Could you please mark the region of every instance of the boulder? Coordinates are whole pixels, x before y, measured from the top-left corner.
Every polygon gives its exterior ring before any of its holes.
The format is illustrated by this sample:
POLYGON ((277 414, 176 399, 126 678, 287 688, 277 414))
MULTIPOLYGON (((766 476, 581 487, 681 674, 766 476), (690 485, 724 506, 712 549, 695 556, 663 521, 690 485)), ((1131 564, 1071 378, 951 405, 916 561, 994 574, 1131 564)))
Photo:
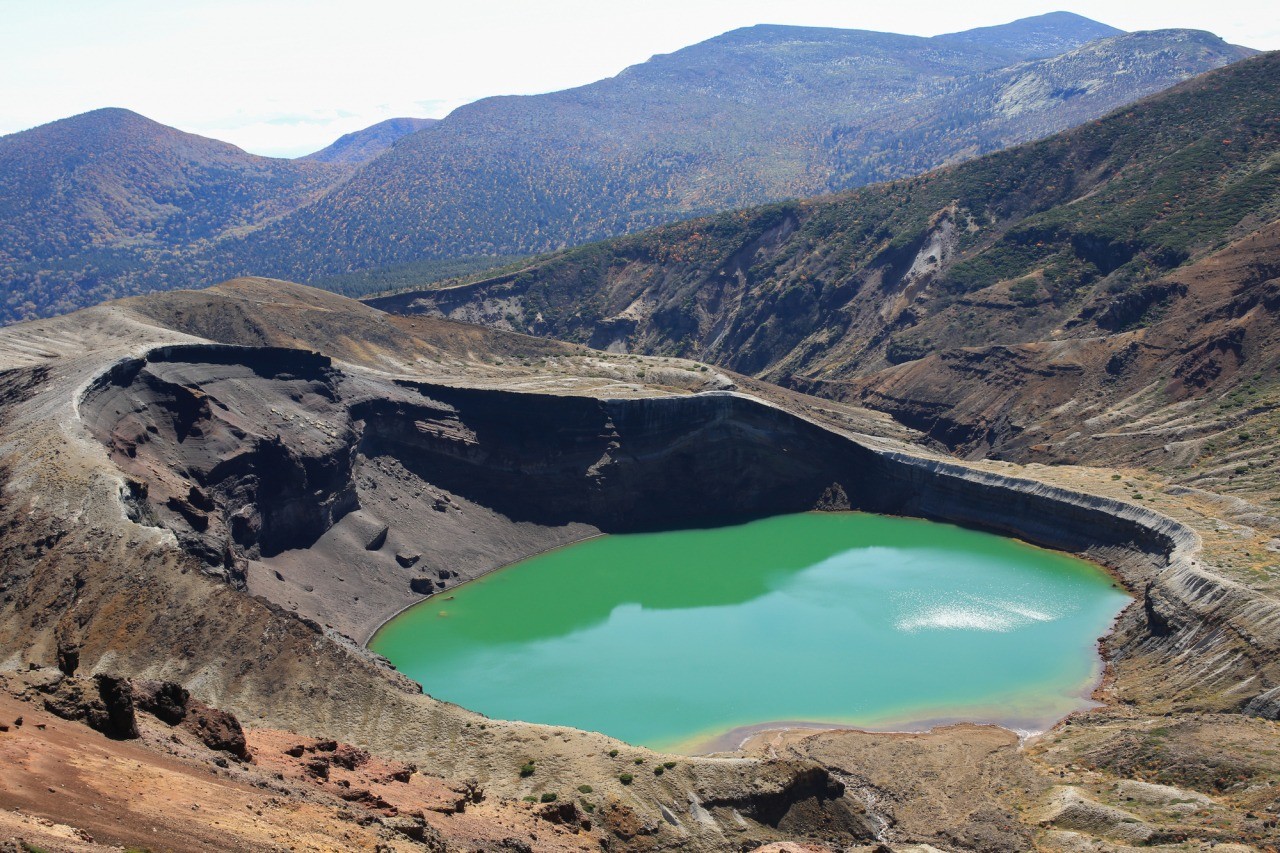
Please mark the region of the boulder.
POLYGON ((378 551, 385 545, 389 532, 389 526, 383 525, 379 531, 368 541, 365 547, 367 551, 378 551))
POLYGON ((100 699, 106 711, 106 721, 104 726, 96 727, 109 737, 119 739, 138 738, 132 686, 128 679, 100 674, 94 677, 100 699))
POLYGON ((538 810, 538 816, 543 820, 554 824, 569 825, 575 825, 579 823, 583 816, 574 802, 570 801, 554 802, 546 804, 538 810))
POLYGON ((185 688, 173 682, 167 682, 144 680, 134 680, 133 685, 135 703, 138 709, 151 714, 171 726, 176 726, 185 719, 190 701, 190 694, 185 688))
POLYGON ((130 682, 137 709, 151 714, 168 725, 182 728, 192 733, 209 749, 227 752, 243 760, 248 759, 249 755, 242 727, 233 714, 214 708, 192 697, 184 687, 173 682, 138 680, 130 682))
POLYGON ((353 770, 369 761, 371 755, 366 751, 350 745, 344 744, 336 748, 331 758, 332 764, 348 770, 353 770))
POLYGON ((115 739, 129 739, 138 737, 132 688, 127 680, 106 675, 97 675, 92 682, 72 677, 62 677, 43 685, 38 689, 47 694, 43 705, 47 711, 63 719, 83 722, 108 737, 115 739))

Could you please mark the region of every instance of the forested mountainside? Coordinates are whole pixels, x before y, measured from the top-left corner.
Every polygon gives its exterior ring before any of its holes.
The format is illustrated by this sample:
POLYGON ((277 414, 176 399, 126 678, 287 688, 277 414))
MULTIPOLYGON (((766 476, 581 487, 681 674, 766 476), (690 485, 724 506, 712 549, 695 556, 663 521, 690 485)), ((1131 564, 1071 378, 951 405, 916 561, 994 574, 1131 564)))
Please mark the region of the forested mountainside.
MULTIPOLYGON (((245 273, 319 281, 397 264, 531 254, 736 206, 827 191, 907 175, 1059 130, 1250 53, 1204 32, 1170 31, 1127 34, 1074 15, 1054 14, 964 33, 925 38, 856 31, 769 26, 741 29, 628 69, 615 77, 576 89, 539 96, 490 98, 462 108, 423 132, 412 133, 363 165, 259 158, 116 111, 95 113, 0 139, 0 166, 8 181, 0 226, 9 243, 0 259, 0 323, 55 313, 116 296, 204 284, 245 273)), ((354 139, 317 159, 368 156, 354 139)))
MULTIPOLYGON (((204 244, 282 214, 312 200, 350 171, 344 166, 254 156, 226 143, 185 133, 124 109, 101 109, 0 138, 0 322, 62 312, 135 291, 134 277, 181 246, 191 252, 204 244)), ((198 269, 172 266, 151 273, 146 286, 160 288, 191 286, 201 282, 198 269)))
MULTIPOLYGON (((1058 136, 914 178, 807 201, 783 203, 700 219, 566 251, 491 281, 454 288, 411 292, 372 301, 387 310, 431 312, 613 349, 694 357, 823 395, 861 401, 891 413, 960 452, 1054 459, 1161 457, 1148 465, 1176 459, 1193 471, 1199 453, 1226 455, 1231 468, 1203 476, 1247 476, 1234 454, 1240 442, 1273 435, 1269 420, 1252 431, 1245 423, 1280 406, 1280 341, 1274 315, 1280 300, 1280 52, 1232 65, 1058 136)), ((1271 453, 1271 439, 1254 447, 1271 453)))
POLYGON ((394 118, 383 121, 361 130, 346 134, 327 147, 301 158, 302 160, 359 165, 373 159, 388 150, 398 141, 404 137, 435 124, 439 120, 426 118, 394 118))
POLYGON ((1028 59, 1046 49, 1042 39, 999 38, 998 30, 967 41, 949 35, 930 39, 878 33, 769 26, 736 31, 632 68, 611 79, 551 95, 489 99, 458 109, 430 132, 411 136, 319 202, 218 250, 234 264, 227 272, 259 271, 295 280, 439 257, 543 252, 688 217, 770 200, 799 197, 901 177, 1061 130, 1248 54, 1205 32, 1161 31, 1096 38, 1096 24, 1054 15, 1042 26, 1059 30, 1072 49, 1053 57, 1028 59))

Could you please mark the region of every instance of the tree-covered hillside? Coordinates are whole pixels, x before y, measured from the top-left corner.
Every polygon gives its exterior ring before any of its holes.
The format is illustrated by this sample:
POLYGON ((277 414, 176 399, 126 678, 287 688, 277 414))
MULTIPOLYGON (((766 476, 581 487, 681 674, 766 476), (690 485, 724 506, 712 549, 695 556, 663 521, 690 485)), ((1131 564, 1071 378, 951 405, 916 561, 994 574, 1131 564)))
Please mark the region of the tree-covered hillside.
POLYGON ((1271 376, 1280 359, 1273 309, 1280 309, 1280 265, 1273 246, 1280 219, 1280 53, 1271 53, 1219 70, 1074 130, 927 175, 806 201, 783 203, 700 219, 558 253, 486 282, 374 299, 385 310, 438 313, 616 350, 690 356, 811 391, 870 402, 955 445, 1032 440, 1026 407, 1039 398, 1045 417, 1062 418, 1080 434, 1080 383, 1102 400, 1146 390, 1152 407, 1228 391, 1252 372, 1271 376), (1013 422, 1004 404, 1018 408, 1021 426, 1002 432, 992 424, 1013 422))
MULTIPOLYGON (((133 280, 153 263, 164 260, 178 247, 193 252, 206 243, 258 224, 310 202, 348 173, 347 167, 253 156, 230 144, 178 131, 125 109, 101 109, 0 138, 0 322, 66 311, 137 291, 133 280)), ((198 268, 176 267, 149 280, 155 288, 202 284, 198 268)))
MULTIPOLYGON (((358 285, 356 274, 393 266, 406 270, 442 268, 436 261, 463 261, 470 269, 491 259, 543 252, 720 210, 907 176, 1068 127, 1249 53, 1206 33, 1179 30, 1126 34, 1077 16, 1059 13, 980 30, 928 38, 844 30, 767 26, 739 30, 646 62, 588 86, 539 96, 492 98, 468 105, 358 166, 252 157, 230 146, 181 133, 122 110, 104 110, 0 139, 0 284, 0 323, 55 313, 117 296, 207 284, 243 274, 358 285)), ((409 127, 371 128, 349 144, 380 146, 409 127)))
POLYGON ((1045 49, 1043 39, 943 36, 931 39, 867 32, 764 26, 734 32, 631 68, 612 79, 549 95, 488 99, 459 109, 427 133, 411 136, 319 202, 217 250, 234 259, 235 272, 257 271, 297 279, 437 257, 543 252, 715 211, 773 200, 805 196, 907 176, 1061 130, 1247 54, 1204 32, 1164 31, 1096 38, 1098 25, 1070 16, 1051 16, 1042 28, 1060 31, 1066 54, 1027 59, 1045 49))

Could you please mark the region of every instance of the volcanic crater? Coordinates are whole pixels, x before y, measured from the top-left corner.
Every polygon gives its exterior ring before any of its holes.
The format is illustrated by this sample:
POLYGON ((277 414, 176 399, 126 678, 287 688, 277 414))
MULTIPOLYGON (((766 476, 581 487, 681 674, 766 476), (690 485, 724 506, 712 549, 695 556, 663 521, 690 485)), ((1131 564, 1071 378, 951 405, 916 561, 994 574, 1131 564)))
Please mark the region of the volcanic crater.
MULTIPOLYGON (((206 291, 129 301, 0 333, 4 360, 6 602, 1 638, 27 663, 46 666, 73 650, 83 670, 171 680, 250 723, 349 742, 445 778, 475 778, 497 796, 517 798, 581 779, 633 812, 642 829, 613 834, 627 844, 713 850, 800 836, 842 846, 886 838, 886 812, 904 821, 897 836, 934 839, 942 829, 912 820, 908 792, 896 791, 897 809, 864 798, 870 778, 839 733, 730 756, 680 759, 680 771, 619 781, 618 762, 652 754, 593 733, 484 719, 428 697, 363 646, 378 625, 408 605, 520 558, 598 533, 695 527, 812 509, 853 509, 955 522, 1081 555, 1103 564, 1136 598, 1104 643, 1109 677, 1098 695, 1110 704, 1083 726, 1094 736, 1142 713, 1225 714, 1224 731, 1280 716, 1280 611, 1272 601, 1201 564, 1201 539, 1193 527, 1144 506, 934 456, 873 415, 672 360, 617 356, 429 319, 395 318, 336 296, 281 282, 246 279, 206 291)), ((1004 784, 994 792, 965 787, 972 808, 946 818, 956 833, 1018 825, 1004 784)), ((1010 764, 1002 779, 1024 779, 1020 802, 1036 801, 1054 787, 1013 743, 991 746, 1010 764)), ((906 741, 894 759, 911 779, 923 760, 906 741)), ((935 734, 946 744, 971 744, 982 737, 963 729, 935 734)), ((998 849, 1018 849, 1030 830, 1017 828, 998 849)), ((1133 752, 1103 745, 1095 764, 1133 752)))

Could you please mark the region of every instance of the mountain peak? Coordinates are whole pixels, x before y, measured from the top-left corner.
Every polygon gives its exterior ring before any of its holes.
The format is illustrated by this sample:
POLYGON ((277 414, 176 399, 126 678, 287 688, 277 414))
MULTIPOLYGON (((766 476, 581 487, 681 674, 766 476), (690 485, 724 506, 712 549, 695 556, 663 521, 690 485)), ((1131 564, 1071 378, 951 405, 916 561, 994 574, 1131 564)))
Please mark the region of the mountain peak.
POLYGON ((1059 54, 1091 41, 1123 34, 1125 31, 1071 12, 1058 11, 1020 19, 1008 23, 937 36, 935 41, 1009 53, 1025 59, 1043 58, 1059 54))
POLYGON ((129 109, 120 107, 102 107, 71 116, 55 120, 19 133, 27 133, 44 129, 52 129, 71 128, 79 130, 112 130, 121 128, 138 127, 166 128, 165 126, 141 114, 129 109))
POLYGON ((118 121, 134 121, 139 120, 152 121, 141 114, 127 108, 110 106, 97 108, 72 117, 70 119, 96 119, 118 121))

